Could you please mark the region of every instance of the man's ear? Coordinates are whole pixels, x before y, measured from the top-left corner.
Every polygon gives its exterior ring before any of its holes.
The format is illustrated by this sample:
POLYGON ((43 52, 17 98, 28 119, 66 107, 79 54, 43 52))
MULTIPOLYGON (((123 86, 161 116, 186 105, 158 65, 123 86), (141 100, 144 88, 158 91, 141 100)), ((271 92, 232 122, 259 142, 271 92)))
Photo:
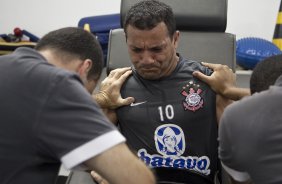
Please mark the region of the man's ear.
POLYGON ((174 44, 175 49, 177 49, 179 42, 180 32, 178 31, 176 31, 173 36, 174 44))
POLYGON ((88 73, 89 72, 91 68, 93 63, 92 64, 92 60, 88 59, 87 59, 85 60, 84 60, 78 69, 78 73, 82 78, 87 77, 88 73))

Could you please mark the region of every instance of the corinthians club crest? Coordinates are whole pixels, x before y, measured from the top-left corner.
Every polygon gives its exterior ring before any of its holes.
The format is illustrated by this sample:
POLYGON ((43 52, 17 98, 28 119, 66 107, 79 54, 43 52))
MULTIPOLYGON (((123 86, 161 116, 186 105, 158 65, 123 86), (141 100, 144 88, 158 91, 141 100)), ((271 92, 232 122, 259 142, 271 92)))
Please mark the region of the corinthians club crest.
POLYGON ((183 87, 183 89, 181 93, 185 98, 183 102, 184 111, 185 110, 189 110, 194 112, 203 107, 203 100, 201 96, 202 90, 201 88, 200 90, 200 85, 196 84, 192 81, 190 81, 187 85, 183 87))

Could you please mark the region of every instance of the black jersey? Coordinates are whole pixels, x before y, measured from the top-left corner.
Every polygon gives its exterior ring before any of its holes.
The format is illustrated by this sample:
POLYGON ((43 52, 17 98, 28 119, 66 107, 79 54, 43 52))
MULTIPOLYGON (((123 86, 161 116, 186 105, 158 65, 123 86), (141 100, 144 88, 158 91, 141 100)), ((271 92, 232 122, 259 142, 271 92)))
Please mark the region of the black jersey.
POLYGON ((135 102, 130 105, 117 109, 118 117, 120 129, 126 138, 130 147, 137 152, 139 158, 151 167, 167 167, 192 170, 212 180, 217 169, 218 160, 217 147, 217 132, 215 94, 208 85, 200 81, 192 76, 192 72, 198 70, 210 76, 211 70, 194 61, 185 60, 180 56, 180 60, 175 70, 170 76, 156 80, 146 80, 141 77, 133 70, 133 74, 124 85, 121 92, 123 97, 127 97, 131 96, 135 98, 135 102))

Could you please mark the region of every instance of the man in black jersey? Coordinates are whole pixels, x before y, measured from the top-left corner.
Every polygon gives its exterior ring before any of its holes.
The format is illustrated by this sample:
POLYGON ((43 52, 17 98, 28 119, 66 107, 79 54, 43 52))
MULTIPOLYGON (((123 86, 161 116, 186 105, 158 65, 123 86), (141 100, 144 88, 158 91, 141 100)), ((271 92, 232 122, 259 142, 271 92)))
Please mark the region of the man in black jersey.
POLYGON ((217 122, 223 109, 228 101, 215 93, 207 84, 199 80, 193 76, 193 71, 199 71, 206 75, 211 75, 212 71, 206 67, 195 61, 188 60, 182 57, 176 50, 179 40, 179 31, 176 30, 175 20, 171 7, 161 2, 154 0, 142 1, 132 6, 128 12, 124 24, 124 29, 129 52, 132 64, 133 75, 128 78, 121 90, 122 97, 134 97, 135 101, 129 105, 117 109, 117 123, 121 131, 128 141, 128 145, 135 151, 139 158, 156 171, 159 182, 192 183, 213 183, 216 174, 220 169, 217 151, 218 144, 217 139, 218 127, 217 122))

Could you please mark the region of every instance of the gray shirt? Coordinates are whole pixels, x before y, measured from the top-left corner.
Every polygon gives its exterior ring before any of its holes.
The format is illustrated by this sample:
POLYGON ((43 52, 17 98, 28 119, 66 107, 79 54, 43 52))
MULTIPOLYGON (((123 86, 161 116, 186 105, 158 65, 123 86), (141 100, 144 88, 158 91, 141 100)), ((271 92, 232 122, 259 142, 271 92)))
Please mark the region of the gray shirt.
POLYGON ((19 48, 13 54, 0 57, 0 148, 0 184, 11 183, 32 183, 49 184, 54 183, 61 162, 69 169, 79 166, 85 161, 101 153, 105 150, 125 140, 124 138, 110 122, 105 118, 100 109, 84 88, 79 78, 76 74, 55 67, 47 63, 45 59, 33 49, 25 48, 19 48))
POLYGON ((247 97, 227 107, 221 119, 219 133, 219 155, 222 162, 229 173, 235 179, 239 181, 245 181, 251 178, 255 184, 282 184, 282 76, 280 76, 275 85, 271 86, 269 90, 259 93, 254 94, 253 96, 247 97))

